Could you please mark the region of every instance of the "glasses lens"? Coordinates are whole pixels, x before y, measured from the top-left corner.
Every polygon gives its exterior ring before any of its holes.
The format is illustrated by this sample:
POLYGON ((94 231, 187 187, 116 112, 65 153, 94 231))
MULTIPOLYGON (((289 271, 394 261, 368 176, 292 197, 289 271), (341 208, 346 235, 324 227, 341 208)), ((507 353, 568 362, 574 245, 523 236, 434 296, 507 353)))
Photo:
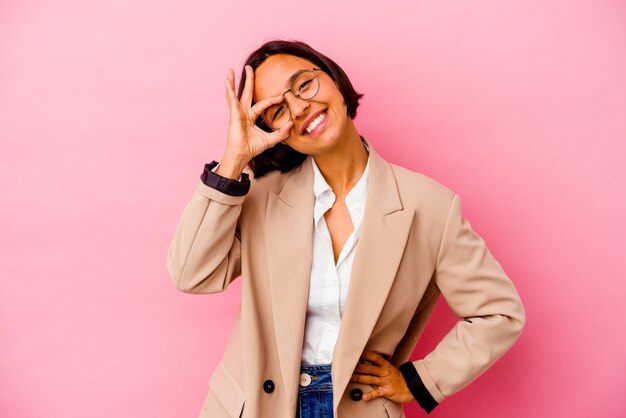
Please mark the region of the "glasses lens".
POLYGON ((317 78, 316 74, 312 71, 307 70, 302 72, 294 81, 292 85, 292 90, 294 94, 303 99, 310 99, 316 95, 318 91, 319 87, 319 81, 317 78))
POLYGON ((283 101, 282 103, 276 104, 271 106, 264 111, 263 117, 269 127, 273 130, 277 130, 285 124, 289 122, 290 118, 290 112, 287 104, 283 101))
MULTIPOLYGON (((319 80, 314 71, 306 70, 299 74, 292 84, 291 91, 299 98, 307 100, 313 98, 317 93, 319 89, 319 80)), ((264 111, 263 117, 269 127, 274 131, 279 129, 291 120, 290 109, 284 99, 283 102, 271 106, 264 111)))

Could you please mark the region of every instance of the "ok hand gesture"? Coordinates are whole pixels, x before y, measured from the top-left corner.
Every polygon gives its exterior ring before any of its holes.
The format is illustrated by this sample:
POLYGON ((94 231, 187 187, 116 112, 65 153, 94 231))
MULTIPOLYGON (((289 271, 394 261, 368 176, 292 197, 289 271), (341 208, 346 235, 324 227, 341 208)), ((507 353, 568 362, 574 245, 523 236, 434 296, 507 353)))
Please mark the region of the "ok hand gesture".
POLYGON ((235 92, 234 73, 232 69, 228 69, 228 78, 224 80, 226 85, 226 96, 230 112, 230 119, 226 151, 229 156, 240 161, 248 161, 268 148, 287 138, 294 122, 291 121, 280 129, 271 133, 266 132, 256 126, 255 122, 265 109, 272 105, 281 102, 285 97, 281 95, 267 98, 251 106, 254 86, 254 72, 251 66, 245 65, 246 77, 245 83, 240 102, 235 92))

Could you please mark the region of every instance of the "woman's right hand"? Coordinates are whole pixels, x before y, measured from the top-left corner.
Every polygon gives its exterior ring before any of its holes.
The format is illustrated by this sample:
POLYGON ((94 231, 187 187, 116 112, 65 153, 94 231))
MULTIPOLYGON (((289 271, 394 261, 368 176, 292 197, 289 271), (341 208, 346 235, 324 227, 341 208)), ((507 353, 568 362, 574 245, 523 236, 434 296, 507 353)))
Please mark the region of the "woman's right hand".
POLYGON ((284 99, 283 95, 269 97, 251 106, 254 86, 254 72, 251 66, 245 65, 246 79, 240 102, 235 92, 234 73, 232 69, 228 69, 226 83, 226 96, 230 112, 230 116, 226 152, 229 157, 246 163, 266 149, 287 138, 293 124, 292 120, 280 129, 270 133, 264 131, 254 124, 265 109, 274 104, 279 103, 284 99))

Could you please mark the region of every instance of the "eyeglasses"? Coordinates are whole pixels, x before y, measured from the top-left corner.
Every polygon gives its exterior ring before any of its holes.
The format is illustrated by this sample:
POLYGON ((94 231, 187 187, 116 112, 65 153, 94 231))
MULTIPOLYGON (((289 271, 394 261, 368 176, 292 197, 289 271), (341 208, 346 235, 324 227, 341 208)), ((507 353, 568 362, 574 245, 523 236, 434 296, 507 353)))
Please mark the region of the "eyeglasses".
MULTIPOLYGON (((291 91, 298 99, 310 100, 319 92, 320 83, 316 71, 321 71, 320 67, 311 69, 301 70, 297 72, 290 88, 282 94, 284 95, 291 91)), ((291 113, 288 104, 284 101, 269 107, 261 114, 264 123, 271 129, 275 131, 279 129, 291 120, 291 113)))

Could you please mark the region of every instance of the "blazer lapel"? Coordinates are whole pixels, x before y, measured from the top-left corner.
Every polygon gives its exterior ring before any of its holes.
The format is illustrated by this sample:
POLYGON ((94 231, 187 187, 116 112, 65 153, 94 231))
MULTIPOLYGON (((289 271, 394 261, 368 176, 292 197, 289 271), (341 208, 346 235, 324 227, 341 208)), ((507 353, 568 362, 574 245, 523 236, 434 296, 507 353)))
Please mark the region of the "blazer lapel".
POLYGON ((370 174, 365 207, 360 235, 355 250, 348 291, 337 342, 334 348, 332 374, 335 417, 337 413, 338 404, 369 338, 385 302, 396 274, 406 243, 415 212, 403 209, 394 175, 391 167, 374 149, 370 142, 370 174))

